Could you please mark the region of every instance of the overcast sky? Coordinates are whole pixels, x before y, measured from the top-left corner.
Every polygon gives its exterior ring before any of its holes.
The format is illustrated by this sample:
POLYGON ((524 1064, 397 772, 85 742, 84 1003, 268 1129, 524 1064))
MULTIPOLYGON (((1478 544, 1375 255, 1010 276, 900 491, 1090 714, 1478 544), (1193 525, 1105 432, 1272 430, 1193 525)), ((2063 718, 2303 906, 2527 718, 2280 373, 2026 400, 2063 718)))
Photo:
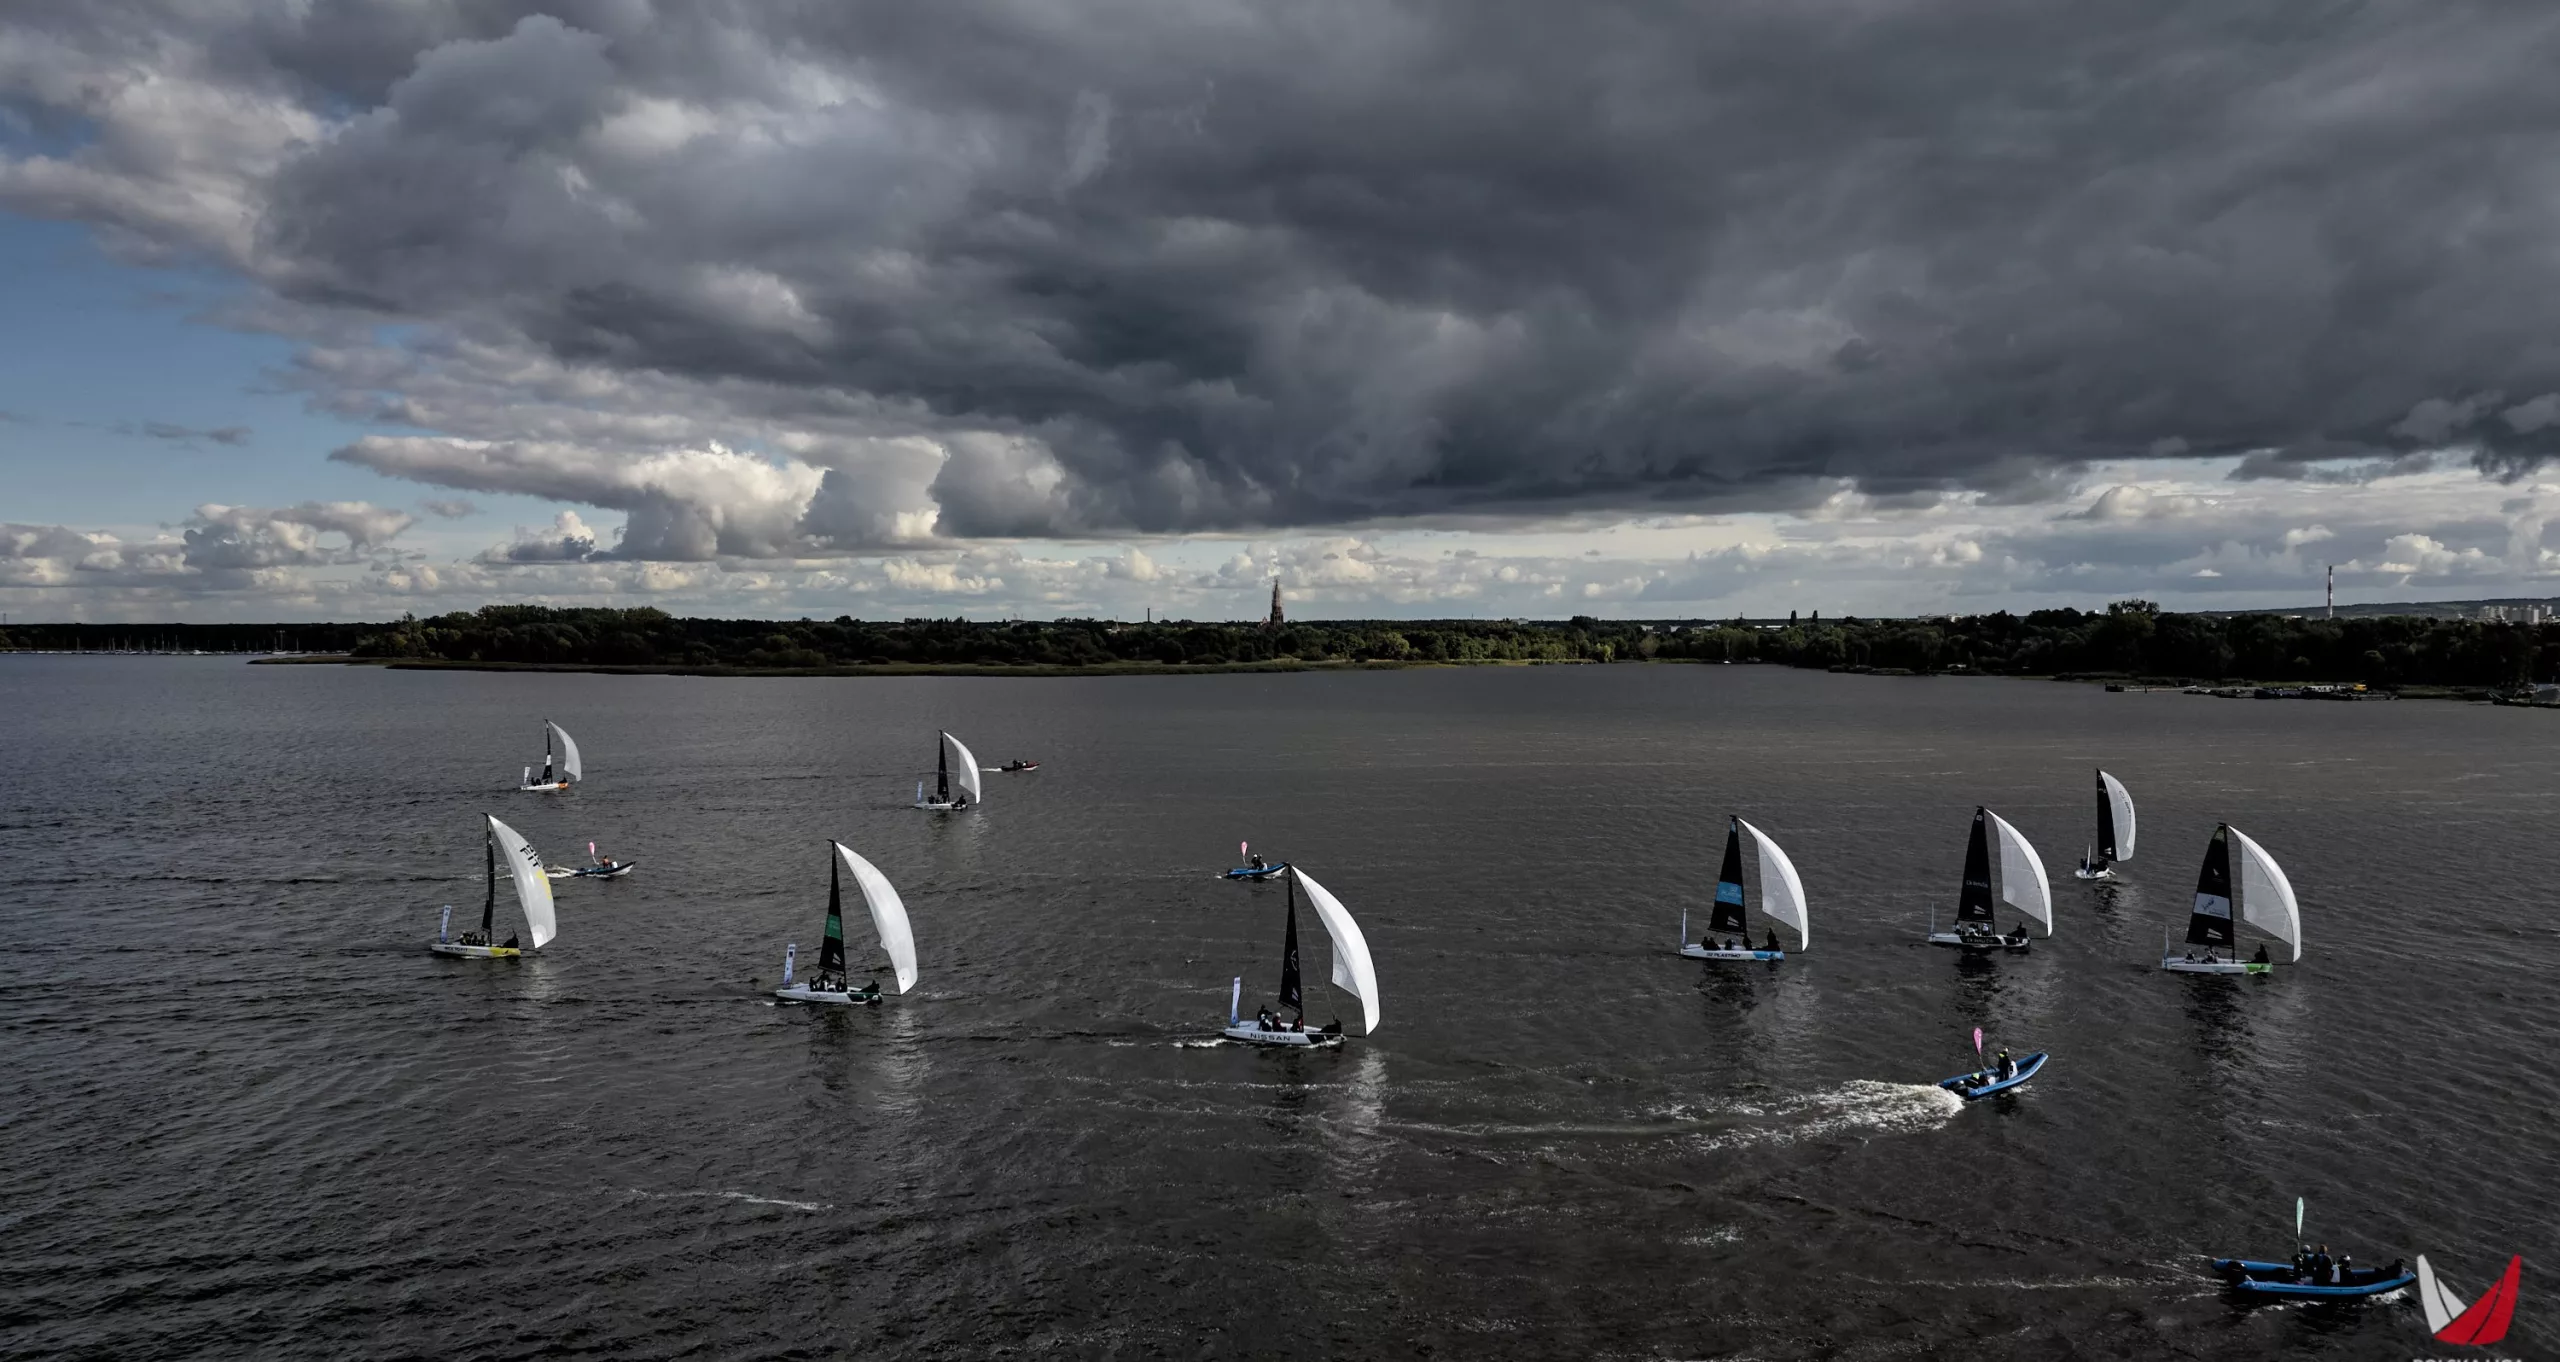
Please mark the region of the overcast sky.
POLYGON ((863 3, 95 0, 13 12, 0 36, 0 594, 13 618, 339 619, 534 599, 751 615, 1258 615, 1275 573, 1310 616, 1965 612, 2143 596, 2207 609, 2312 602, 2331 563, 2345 600, 2560 594, 2543 530, 2560 492, 2560 10, 2537 6, 2268 4, 1612 3, 1048 0, 863 3))

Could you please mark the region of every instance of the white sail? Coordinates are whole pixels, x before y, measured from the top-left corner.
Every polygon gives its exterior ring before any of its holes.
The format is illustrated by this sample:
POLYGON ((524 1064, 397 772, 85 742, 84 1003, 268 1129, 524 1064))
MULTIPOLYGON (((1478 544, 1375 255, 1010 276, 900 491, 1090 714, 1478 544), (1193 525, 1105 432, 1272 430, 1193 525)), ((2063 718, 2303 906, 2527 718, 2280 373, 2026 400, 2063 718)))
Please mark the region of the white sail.
POLYGON ((1293 873, 1315 907, 1332 941, 1334 959, 1331 983, 1362 1001, 1364 1013, 1364 1034, 1374 1033, 1380 1022, 1380 1003, 1374 966, 1362 932, 1341 902, 1304 872, 1293 868, 1293 873))
POLYGON ((917 977, 915 948, 909 920, 901 898, 883 874, 868 861, 840 843, 833 843, 843 863, 856 880, 884 949, 893 964, 898 992, 902 994, 912 987, 917 977))
POLYGON ((976 760, 968 748, 955 735, 945 732, 941 735, 948 749, 948 761, 955 784, 966 791, 970 804, 982 803, 981 773, 976 760))
POLYGON ((2290 961, 2299 961, 2302 951, 2298 904, 2288 878, 2270 855, 2239 830, 2224 824, 2240 853, 2238 889, 2244 921, 2282 942, 2290 949, 2290 961))
POLYGON ((556 924, 551 882, 538 855, 520 834, 503 822, 491 816, 486 819, 498 843, 502 860, 510 872, 519 905, 527 925, 530 948, 539 949, 556 936, 556 924))
POLYGON ((579 750, 574 740, 555 722, 546 721, 550 733, 556 741, 560 751, 559 777, 565 781, 574 782, 582 780, 582 768, 579 750))
POLYGON ((2118 860, 2131 859, 2134 853, 2136 825, 2134 805, 2126 788, 2117 778, 2101 770, 2098 774, 2110 804, 2116 837, 2114 858, 2118 860))
POLYGON ((2425 1255, 2421 1254, 2416 1259, 2418 1290, 2430 1331, 2439 1334, 2469 1309, 2468 1304, 2441 1284, 2425 1255))
POLYGON ((1797 872, 1790 860, 1774 840, 1753 825, 1737 818, 1736 822, 1754 838, 1758 852, 1762 886, 1761 909, 1763 913, 1794 930, 1799 936, 1799 949, 1809 948, 1809 922, 1804 892, 1797 872))
POLYGON ((2002 899, 2042 925, 2048 937, 2053 930, 2050 886, 2036 850, 2013 826, 1996 814, 1986 811, 1997 835, 2002 899))

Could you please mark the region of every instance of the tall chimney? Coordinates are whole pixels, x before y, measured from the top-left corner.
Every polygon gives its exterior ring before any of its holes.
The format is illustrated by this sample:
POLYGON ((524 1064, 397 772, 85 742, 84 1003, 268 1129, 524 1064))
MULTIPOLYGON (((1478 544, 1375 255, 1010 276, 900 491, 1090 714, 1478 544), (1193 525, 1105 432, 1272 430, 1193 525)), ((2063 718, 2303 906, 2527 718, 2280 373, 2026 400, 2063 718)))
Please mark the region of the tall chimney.
POLYGON ((2334 620, 2334 564, 2327 566, 2327 598, 2325 619, 2334 620))

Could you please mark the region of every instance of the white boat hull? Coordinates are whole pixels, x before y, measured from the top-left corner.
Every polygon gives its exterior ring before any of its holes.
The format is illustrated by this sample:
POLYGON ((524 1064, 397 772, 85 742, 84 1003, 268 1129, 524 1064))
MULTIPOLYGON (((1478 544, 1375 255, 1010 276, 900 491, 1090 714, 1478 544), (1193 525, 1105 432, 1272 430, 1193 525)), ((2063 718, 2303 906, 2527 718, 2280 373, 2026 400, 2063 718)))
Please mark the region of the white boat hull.
POLYGON ((537 783, 520 785, 519 792, 555 792, 564 791, 570 788, 570 782, 556 782, 548 784, 537 783))
POLYGON ((430 942, 430 951, 439 954, 467 958, 487 959, 498 958, 518 958, 524 953, 519 947, 464 945, 452 942, 430 942))
POLYGON ((935 811, 950 811, 964 807, 954 802, 932 801, 916 802, 913 807, 920 810, 935 811))
POLYGON ((804 984, 795 984, 776 991, 775 996, 781 1000, 822 1005, 877 1006, 882 998, 877 992, 829 991, 815 990, 804 984))
POLYGON ((636 862, 621 865, 612 870, 600 872, 580 868, 560 866, 549 867, 544 871, 547 877, 554 880, 577 879, 609 879, 622 877, 636 868, 636 862))
POLYGON ((2029 949, 2033 942, 1996 938, 1967 937, 1954 932, 1933 932, 1927 938, 1929 944, 1985 953, 1996 951, 2022 952, 2029 949))
POLYGON ((1785 952, 1759 949, 1728 950, 1707 948, 1696 944, 1687 944, 1680 949, 1682 957, 1705 960, 1734 961, 1779 961, 1786 958, 1785 952))
POLYGON ((2114 881, 2117 877, 2113 869, 2102 869, 2094 871, 2082 866, 2074 871, 2074 878, 2085 881, 2114 881))
POLYGON ((2234 960, 2192 960, 2173 955, 2163 958, 2162 967, 2171 972, 2230 975, 2261 974, 2272 974, 2274 966, 2270 963, 2234 960))
POLYGON ((1235 1023, 1224 1029, 1225 1038, 1249 1044, 1309 1048, 1323 1048, 1341 1045, 1344 1038, 1340 1032, 1262 1030, 1257 1024, 1235 1023))

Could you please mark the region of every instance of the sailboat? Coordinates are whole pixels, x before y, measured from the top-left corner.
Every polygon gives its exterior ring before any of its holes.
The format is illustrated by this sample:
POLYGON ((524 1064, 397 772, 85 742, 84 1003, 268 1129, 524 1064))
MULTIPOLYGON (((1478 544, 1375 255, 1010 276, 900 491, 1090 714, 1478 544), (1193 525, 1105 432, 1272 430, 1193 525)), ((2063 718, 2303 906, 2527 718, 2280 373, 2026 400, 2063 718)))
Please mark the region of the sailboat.
POLYGON ((1340 901, 1303 871, 1292 867, 1287 878, 1289 892, 1278 1002, 1298 1015, 1285 1021, 1264 1008, 1252 1022, 1240 1018, 1241 977, 1236 978, 1231 994, 1230 1020, 1224 1031, 1226 1038, 1252 1044, 1310 1047, 1341 1045, 1345 1031, 1338 1020, 1318 1030, 1305 1027, 1297 922, 1297 893, 1302 886, 1334 945, 1332 984, 1362 1002, 1365 1034, 1373 1034, 1380 1021, 1379 995, 1373 963, 1362 932, 1340 901))
POLYGON ((2112 866, 2113 862, 2130 859, 2133 854, 2136 827, 2134 807, 2126 787, 2103 769, 2097 771, 2096 814, 2096 838, 2093 846, 2085 849, 2082 864, 2074 871, 2077 879, 2092 881, 2116 879, 2112 866))
POLYGON ((947 731, 939 732, 937 774, 932 799, 927 799, 922 782, 918 785, 915 806, 920 809, 957 811, 982 802, 981 775, 975 758, 966 745, 947 731), (959 789, 954 791, 955 776, 959 789))
POLYGON ((1997 950, 2024 951, 2030 946, 2025 927, 2006 935, 1999 934, 1990 869, 1990 842, 1996 834, 2000 855, 2000 899, 2040 925, 2048 938, 2053 932, 2050 887, 2038 853, 2012 825, 1985 807, 1977 807, 1970 834, 1956 920, 1952 930, 1938 931, 1933 916, 1928 942, 1980 953, 1997 950))
POLYGON ((876 979, 857 988, 849 983, 841 909, 841 877, 849 870, 867 907, 882 946, 891 963, 898 993, 908 992, 917 978, 914 942, 906 910, 896 890, 874 865, 841 843, 829 841, 836 854, 830 863, 830 893, 817 972, 809 979, 795 982, 796 942, 788 946, 778 998, 789 1001, 844 1005, 877 1005, 883 995, 876 979))
POLYGON ((2238 906, 2238 919, 2266 934, 2287 948, 2283 963, 2299 962, 2302 952, 2298 902, 2283 870, 2263 848, 2229 824, 2219 824, 2207 847, 2183 946, 2174 942, 2164 949, 2163 968, 2176 972, 2231 974, 2269 974, 2274 964, 2263 944, 2252 961, 2239 959, 2234 910, 2238 906), (2240 864, 2236 897, 2232 863, 2235 847, 2240 864))
POLYGON ((519 787, 520 791, 561 791, 582 780, 582 771, 578 746, 558 723, 546 720, 546 756, 538 780, 531 766, 526 767, 519 787))
POLYGON ((475 958, 517 958, 526 949, 538 950, 557 935, 551 883, 537 854, 519 833, 493 816, 486 816, 487 880, 482 922, 478 931, 464 934, 458 941, 450 938, 451 905, 445 905, 438 940, 430 945, 434 953, 475 958), (520 939, 512 934, 504 945, 494 944, 494 919, 501 850, 505 856, 509 877, 530 938, 530 947, 520 946, 520 939))
POLYGON ((1785 950, 1752 948, 1749 939, 1748 901, 1743 878, 1741 837, 1747 832, 1754 841, 1761 869, 1761 913, 1797 933, 1799 951, 1809 947, 1809 923, 1803 887, 1791 861, 1769 836, 1737 816, 1729 816, 1728 836, 1706 939, 1693 944, 1687 939, 1688 912, 1683 908, 1680 952, 1684 957, 1714 960, 1783 960, 1785 950), (1720 944, 1730 938, 1738 944, 1730 946, 1720 944))

